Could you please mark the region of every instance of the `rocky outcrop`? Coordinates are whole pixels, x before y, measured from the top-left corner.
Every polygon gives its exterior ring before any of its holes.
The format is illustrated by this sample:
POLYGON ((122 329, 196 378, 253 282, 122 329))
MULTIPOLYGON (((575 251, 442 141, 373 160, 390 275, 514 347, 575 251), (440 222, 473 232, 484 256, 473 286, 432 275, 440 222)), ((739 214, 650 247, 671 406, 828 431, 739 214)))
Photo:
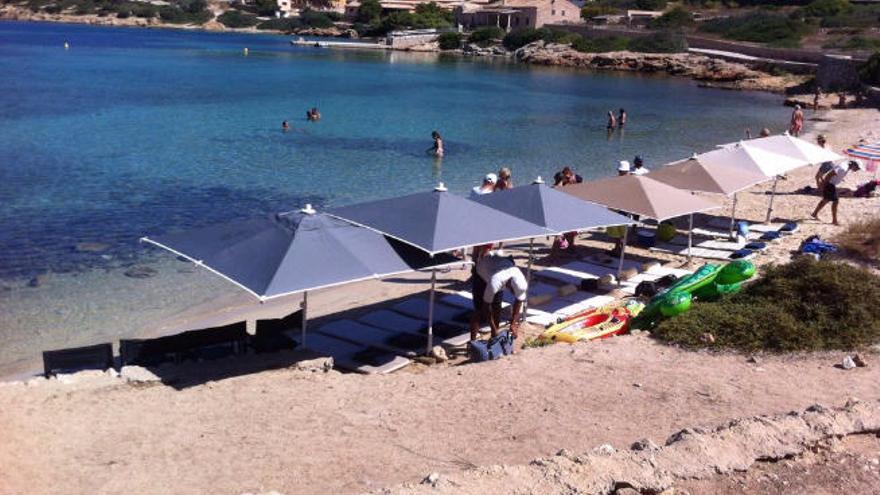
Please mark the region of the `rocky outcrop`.
POLYGON ((701 82, 703 86, 733 89, 751 89, 769 91, 782 91, 801 82, 801 78, 793 76, 784 77, 774 76, 752 69, 745 65, 688 53, 637 53, 624 51, 620 52, 592 53, 579 52, 568 45, 550 44, 538 40, 515 51, 514 56, 519 61, 544 65, 554 65, 589 68, 599 70, 613 70, 652 73, 663 73, 676 76, 689 77, 701 82))
POLYGON ((343 37, 344 34, 348 34, 350 38, 350 33, 334 26, 333 27, 323 28, 315 28, 313 27, 300 29, 295 31, 296 34, 305 36, 324 37, 343 37))
POLYGON ((606 444, 578 454, 563 450, 553 457, 537 459, 526 465, 503 465, 483 467, 448 475, 433 473, 420 484, 406 484, 373 492, 385 495, 508 493, 531 493, 538 485, 545 494, 587 493, 594 494, 615 494, 629 488, 634 493, 664 493, 680 480, 706 479, 714 475, 745 471, 758 461, 774 461, 800 455, 806 451, 848 435, 880 432, 880 402, 851 400, 843 408, 833 409, 815 405, 804 411, 769 417, 763 416, 734 420, 711 431, 697 428, 684 429, 670 436, 662 447, 646 439, 635 443, 628 449, 618 449, 606 444))

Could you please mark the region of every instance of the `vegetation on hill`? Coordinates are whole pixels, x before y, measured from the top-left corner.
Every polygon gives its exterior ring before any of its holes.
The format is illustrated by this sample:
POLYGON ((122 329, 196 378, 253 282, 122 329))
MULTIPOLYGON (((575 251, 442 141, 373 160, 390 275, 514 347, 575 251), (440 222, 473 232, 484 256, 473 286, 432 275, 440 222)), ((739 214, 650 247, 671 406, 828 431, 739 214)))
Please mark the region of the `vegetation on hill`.
POLYGON ((860 69, 860 75, 861 79, 864 83, 876 86, 880 86, 880 51, 876 51, 860 69))
POLYGON ((306 9, 301 12, 300 17, 280 18, 274 18, 261 22, 257 25, 257 29, 262 30, 277 30, 287 33, 291 33, 301 29, 314 28, 328 28, 333 26, 335 22, 341 19, 341 15, 334 12, 322 12, 306 9))
POLYGON ((361 36, 385 36, 389 31, 408 29, 448 28, 453 26, 454 18, 452 11, 441 8, 434 2, 418 4, 413 12, 395 11, 388 13, 384 12, 377 0, 363 0, 359 8, 355 28, 361 36))
POLYGON ((102 17, 112 16, 123 19, 131 17, 148 18, 159 18, 165 22, 177 24, 202 24, 213 18, 213 13, 207 9, 207 2, 203 0, 171 0, 168 5, 156 5, 145 2, 122 0, 29 0, 26 5, 33 12, 44 12, 52 14, 65 13, 75 15, 96 15, 102 17))
POLYGON ((452 50, 460 48, 463 38, 462 34, 455 32, 448 32, 441 34, 438 38, 438 45, 441 50, 452 50))
POLYGON ((596 38, 585 38, 576 33, 546 28, 538 29, 524 29, 510 32, 503 38, 503 45, 510 50, 515 50, 530 43, 541 40, 548 43, 569 44, 576 50, 587 53, 592 53, 625 50, 648 53, 673 53, 687 51, 687 44, 682 36, 667 32, 663 32, 644 37, 630 38, 615 36, 596 38))
POLYGON ((718 34, 726 38, 735 40, 765 43, 775 46, 791 47, 798 46, 802 37, 813 31, 815 26, 804 21, 782 14, 767 12, 757 12, 748 15, 714 19, 701 24, 700 30, 711 33, 718 34))
POLYGON ((506 36, 506 32, 502 28, 491 26, 493 27, 485 27, 479 28, 472 32, 469 37, 469 42, 482 46, 487 46, 492 43, 500 41, 506 36))
POLYGON ((260 23, 259 19, 253 15, 243 13, 238 10, 229 10, 217 17, 218 22, 222 23, 224 26, 232 28, 243 28, 255 26, 260 23))
POLYGON ((868 270, 833 261, 815 261, 809 257, 801 257, 787 264, 768 267, 761 278, 746 286, 741 292, 714 302, 698 302, 687 312, 664 321, 651 334, 664 341, 693 348, 706 347, 747 351, 847 350, 861 348, 880 341, 880 306, 877 302, 880 291, 880 278, 868 270), (711 333, 714 339, 704 338, 705 333, 711 333))

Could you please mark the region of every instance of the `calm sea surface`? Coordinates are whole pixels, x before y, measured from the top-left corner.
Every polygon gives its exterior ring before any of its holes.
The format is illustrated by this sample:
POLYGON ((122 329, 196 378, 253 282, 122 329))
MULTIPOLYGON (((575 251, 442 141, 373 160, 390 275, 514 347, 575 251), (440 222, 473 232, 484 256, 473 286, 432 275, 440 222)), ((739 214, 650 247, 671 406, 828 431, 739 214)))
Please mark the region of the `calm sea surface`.
POLYGON ((430 189, 440 179, 454 192, 465 193, 487 172, 509 165, 518 184, 540 175, 547 177, 566 164, 588 179, 613 173, 616 161, 642 154, 650 167, 742 137, 744 128, 782 128, 788 114, 774 95, 698 89, 692 82, 673 78, 584 72, 430 55, 344 51, 291 47, 286 37, 0 22, 0 278, 28 277, 45 270, 62 273, 87 270, 137 256, 139 236, 301 207, 306 202, 324 207, 430 189), (630 118, 625 132, 607 136, 604 128, 606 111, 625 106, 630 118), (425 155, 434 128, 445 136, 447 155, 440 163, 425 155), (103 253, 76 252, 78 242, 102 242, 111 246, 103 253), (316 105, 324 115, 320 123, 306 123, 303 112, 316 105), (293 130, 282 134, 280 124, 287 118, 293 130))

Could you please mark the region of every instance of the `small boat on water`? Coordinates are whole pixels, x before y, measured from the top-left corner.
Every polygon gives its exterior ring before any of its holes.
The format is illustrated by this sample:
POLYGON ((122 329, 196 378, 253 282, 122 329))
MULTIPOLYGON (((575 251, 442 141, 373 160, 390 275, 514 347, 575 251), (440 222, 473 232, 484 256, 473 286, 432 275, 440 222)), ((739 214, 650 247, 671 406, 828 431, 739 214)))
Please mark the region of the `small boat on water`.
POLYGON ((631 319, 641 310, 644 305, 638 301, 633 300, 622 303, 615 303, 597 308, 593 308, 571 316, 549 327, 538 337, 538 341, 549 342, 563 342, 570 343, 600 339, 622 334, 628 332, 631 319))

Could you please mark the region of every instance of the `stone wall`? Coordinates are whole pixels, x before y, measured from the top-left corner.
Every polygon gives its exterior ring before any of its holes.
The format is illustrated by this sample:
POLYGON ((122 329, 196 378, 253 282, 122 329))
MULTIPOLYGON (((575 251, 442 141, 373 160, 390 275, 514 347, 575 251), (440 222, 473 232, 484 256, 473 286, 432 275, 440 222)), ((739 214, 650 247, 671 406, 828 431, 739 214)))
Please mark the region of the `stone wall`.
POLYGON ((858 67, 861 62, 847 56, 829 55, 825 55, 819 65, 816 77, 817 84, 827 91, 846 90, 850 90, 857 89, 860 85, 858 73, 858 67))

